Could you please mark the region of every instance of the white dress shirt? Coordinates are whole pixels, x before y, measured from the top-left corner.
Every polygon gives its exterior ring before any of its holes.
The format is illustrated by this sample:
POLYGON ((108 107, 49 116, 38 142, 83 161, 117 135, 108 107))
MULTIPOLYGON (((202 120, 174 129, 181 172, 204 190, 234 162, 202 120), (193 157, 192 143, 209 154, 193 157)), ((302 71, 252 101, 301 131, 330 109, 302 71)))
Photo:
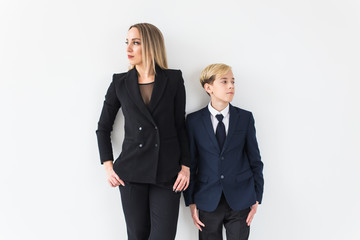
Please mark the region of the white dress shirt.
POLYGON ((208 108, 211 114, 211 121, 213 126, 214 132, 215 133, 216 133, 216 129, 219 121, 217 120, 216 115, 218 114, 222 114, 224 117, 222 121, 224 123, 226 134, 227 136, 229 124, 229 119, 230 115, 229 110, 229 105, 228 103, 227 107, 220 112, 215 109, 211 106, 211 101, 208 105, 208 108))

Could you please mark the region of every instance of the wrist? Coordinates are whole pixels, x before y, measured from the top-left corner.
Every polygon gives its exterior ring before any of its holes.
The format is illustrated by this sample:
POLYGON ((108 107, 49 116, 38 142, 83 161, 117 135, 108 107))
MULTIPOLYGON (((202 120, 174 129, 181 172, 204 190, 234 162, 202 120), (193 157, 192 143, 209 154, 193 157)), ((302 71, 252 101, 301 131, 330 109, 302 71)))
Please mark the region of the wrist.
POLYGON ((190 204, 189 207, 191 209, 196 209, 196 207, 197 209, 196 204, 190 204))
POLYGON ((181 165, 182 170, 190 170, 190 168, 184 165, 181 165))
POLYGON ((103 164, 105 168, 105 170, 112 170, 113 168, 113 162, 111 161, 105 161, 103 164))

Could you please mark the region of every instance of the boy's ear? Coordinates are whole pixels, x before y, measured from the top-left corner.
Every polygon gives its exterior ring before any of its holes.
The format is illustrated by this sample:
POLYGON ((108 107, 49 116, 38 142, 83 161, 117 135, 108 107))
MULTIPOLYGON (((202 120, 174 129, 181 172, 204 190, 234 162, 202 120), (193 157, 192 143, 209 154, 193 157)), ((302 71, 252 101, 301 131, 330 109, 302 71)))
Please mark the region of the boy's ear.
POLYGON ((212 85, 208 83, 205 83, 204 86, 205 91, 210 95, 211 93, 212 95, 212 85))

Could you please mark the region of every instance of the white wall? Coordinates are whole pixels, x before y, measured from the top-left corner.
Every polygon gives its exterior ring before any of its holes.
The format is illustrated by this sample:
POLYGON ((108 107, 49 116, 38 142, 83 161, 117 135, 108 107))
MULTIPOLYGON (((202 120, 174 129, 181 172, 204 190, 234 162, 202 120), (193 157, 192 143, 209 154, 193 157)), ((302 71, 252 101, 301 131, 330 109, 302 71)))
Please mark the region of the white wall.
MULTIPOLYGON (((252 226, 251 240, 359 239, 360 235, 358 224, 360 185, 359 169, 360 123, 359 71, 360 57, 360 3, 355 0, 317 0, 197 1, 177 0, 157 1, 73 0, 51 1, 0 0, 0 82, 1 125, 0 210, 0 239, 50 239, 55 240, 76 239, 126 239, 126 231, 118 190, 107 186, 104 169, 99 163, 95 131, 105 93, 114 72, 124 72, 128 67, 124 41, 129 25, 139 22, 150 22, 159 27, 165 36, 170 68, 182 69, 187 91, 187 113, 192 112, 208 103, 208 98, 198 82, 200 71, 209 63, 222 62, 232 65, 236 80, 236 94, 233 104, 252 111, 256 120, 257 134, 264 163, 265 189, 264 198, 252 226)), ((189 213, 181 201, 177 240, 194 240, 198 237, 189 213)), ((121 146, 123 120, 120 116, 115 124, 114 151, 118 154, 121 146)))

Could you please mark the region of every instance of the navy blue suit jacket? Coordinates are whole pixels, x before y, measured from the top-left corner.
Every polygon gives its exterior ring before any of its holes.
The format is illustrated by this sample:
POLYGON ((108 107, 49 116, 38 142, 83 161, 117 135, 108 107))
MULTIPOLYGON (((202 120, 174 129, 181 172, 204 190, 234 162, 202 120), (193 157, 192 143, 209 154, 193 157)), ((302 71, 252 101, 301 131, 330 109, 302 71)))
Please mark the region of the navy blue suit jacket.
POLYGON ((210 113, 207 107, 188 115, 186 120, 189 139, 191 156, 190 179, 190 184, 188 188, 184 193, 185 202, 187 206, 194 203, 196 204, 198 209, 210 212, 215 210, 220 200, 222 191, 230 207, 234 210, 241 210, 250 207, 257 201, 261 204, 263 192, 263 165, 257 143, 253 116, 251 112, 230 105, 229 111, 230 115, 228 133, 221 153, 219 148, 211 121, 210 113))

